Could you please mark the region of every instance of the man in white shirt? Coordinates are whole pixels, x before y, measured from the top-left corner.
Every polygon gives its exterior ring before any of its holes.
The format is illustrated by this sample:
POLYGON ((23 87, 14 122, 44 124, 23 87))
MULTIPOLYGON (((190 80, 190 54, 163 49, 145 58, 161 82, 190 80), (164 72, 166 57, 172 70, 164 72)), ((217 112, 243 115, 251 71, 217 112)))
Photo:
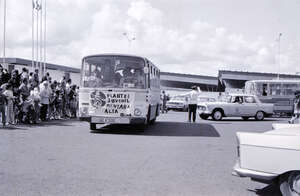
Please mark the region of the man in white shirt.
POLYGON ((188 117, 188 121, 191 122, 191 117, 193 114, 193 122, 197 121, 196 120, 196 116, 197 104, 199 93, 196 86, 192 86, 192 91, 189 92, 187 98, 188 96, 188 111, 189 115, 188 117))

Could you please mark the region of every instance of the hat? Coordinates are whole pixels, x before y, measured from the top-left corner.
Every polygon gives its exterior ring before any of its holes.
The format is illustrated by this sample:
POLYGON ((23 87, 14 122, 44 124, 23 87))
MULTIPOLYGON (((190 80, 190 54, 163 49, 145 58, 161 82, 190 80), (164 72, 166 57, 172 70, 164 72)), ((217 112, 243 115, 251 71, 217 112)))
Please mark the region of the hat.
POLYGON ((300 95, 300 90, 296 90, 294 94, 296 95, 300 95))

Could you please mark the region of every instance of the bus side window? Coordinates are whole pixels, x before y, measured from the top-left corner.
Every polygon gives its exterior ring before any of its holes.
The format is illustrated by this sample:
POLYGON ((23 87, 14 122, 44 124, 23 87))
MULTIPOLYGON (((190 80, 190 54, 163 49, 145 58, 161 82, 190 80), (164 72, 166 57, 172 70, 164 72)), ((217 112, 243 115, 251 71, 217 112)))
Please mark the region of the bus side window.
POLYGON ((262 92, 262 96, 267 96, 268 92, 267 88, 267 84, 263 84, 262 92))

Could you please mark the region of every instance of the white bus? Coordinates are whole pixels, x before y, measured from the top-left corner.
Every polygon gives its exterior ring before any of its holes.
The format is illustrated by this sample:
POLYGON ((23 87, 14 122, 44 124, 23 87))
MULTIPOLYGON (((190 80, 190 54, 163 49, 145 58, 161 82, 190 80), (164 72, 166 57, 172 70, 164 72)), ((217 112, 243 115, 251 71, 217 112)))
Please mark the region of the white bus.
POLYGON ((245 93, 248 94, 252 94, 257 95, 261 102, 268 103, 273 103, 274 105, 274 113, 281 114, 292 115, 293 113, 293 104, 295 96, 294 93, 296 90, 300 90, 300 80, 254 80, 252 81, 247 81, 245 85, 245 93))
POLYGON ((97 124, 138 124, 143 126, 145 125, 154 123, 160 111, 160 71, 152 62, 147 59, 142 57, 119 54, 102 54, 84 57, 82 61, 81 80, 81 84, 79 92, 79 117, 83 120, 88 120, 90 123, 90 129, 95 130, 97 124))

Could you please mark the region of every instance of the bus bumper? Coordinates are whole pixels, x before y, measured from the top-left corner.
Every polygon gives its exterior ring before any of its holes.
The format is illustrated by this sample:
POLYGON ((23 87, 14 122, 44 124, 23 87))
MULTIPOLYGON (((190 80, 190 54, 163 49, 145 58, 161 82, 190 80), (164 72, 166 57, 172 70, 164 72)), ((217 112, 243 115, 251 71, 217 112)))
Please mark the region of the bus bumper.
POLYGON ((81 121, 84 121, 91 122, 91 117, 79 117, 80 122, 81 121))
POLYGON ((87 119, 88 122, 98 124, 145 124, 146 122, 146 118, 144 117, 105 117, 95 116, 93 117, 89 117, 89 119, 87 119))

